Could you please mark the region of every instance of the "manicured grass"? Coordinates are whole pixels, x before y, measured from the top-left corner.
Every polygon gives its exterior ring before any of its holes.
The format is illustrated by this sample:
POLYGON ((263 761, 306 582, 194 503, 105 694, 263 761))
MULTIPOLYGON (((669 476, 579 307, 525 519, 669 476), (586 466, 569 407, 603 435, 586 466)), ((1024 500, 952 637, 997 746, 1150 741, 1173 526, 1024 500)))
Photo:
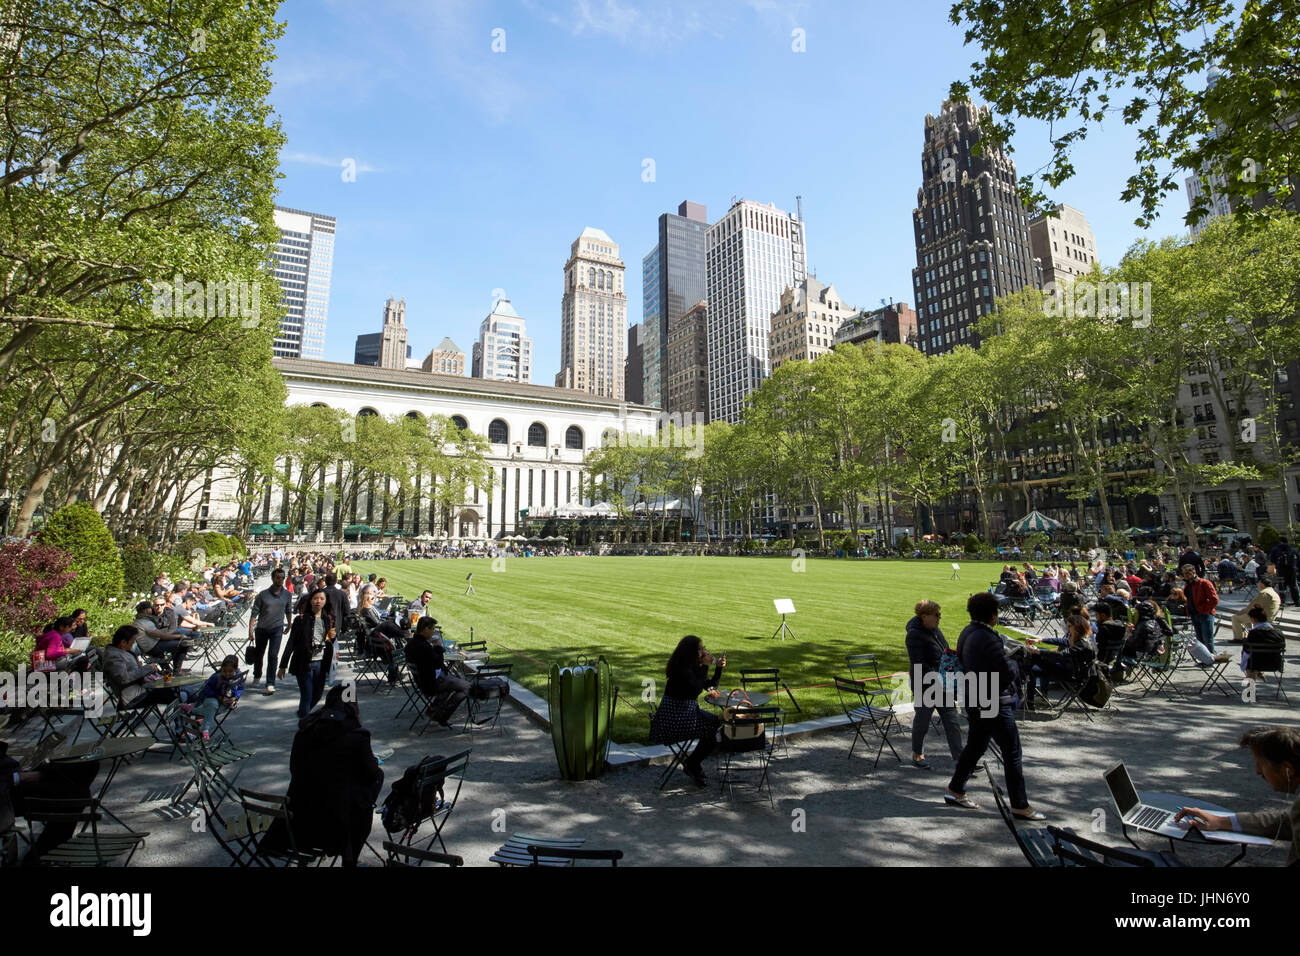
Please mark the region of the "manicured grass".
POLYGON ((666 660, 682 635, 697 634, 711 651, 726 651, 728 662, 723 687, 737 686, 740 668, 778 666, 804 711, 799 715, 783 695, 788 722, 841 713, 832 677, 846 674, 845 655, 877 652, 882 675, 907 670, 904 628, 916 602, 927 597, 942 604, 944 632, 953 646, 967 619, 963 608, 970 592, 986 589, 1001 567, 995 563, 962 563, 961 580, 953 581, 950 561, 808 559, 801 573, 786 558, 663 557, 506 558, 503 572, 493 573, 488 559, 357 562, 353 570, 387 577, 387 593, 414 599, 425 587, 433 591, 432 610, 450 640, 487 639, 493 659, 514 662, 512 677, 545 698, 550 664, 570 665, 578 655, 605 656, 620 691, 613 738, 624 743, 647 740, 649 698, 662 695, 666 660), (771 636, 780 623, 771 600, 792 598, 798 612, 788 620, 796 638, 783 642, 771 636), (473 571, 476 595, 465 596, 465 577, 473 571))

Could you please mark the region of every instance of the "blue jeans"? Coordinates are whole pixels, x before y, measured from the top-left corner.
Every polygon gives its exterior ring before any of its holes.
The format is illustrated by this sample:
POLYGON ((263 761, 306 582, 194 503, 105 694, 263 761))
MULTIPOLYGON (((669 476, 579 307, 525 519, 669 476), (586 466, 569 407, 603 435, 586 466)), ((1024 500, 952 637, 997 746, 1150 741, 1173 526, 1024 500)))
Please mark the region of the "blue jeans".
POLYGON ((984 755, 991 739, 997 743, 1002 753, 1008 796, 1013 809, 1022 810, 1029 807, 1025 780, 1021 764, 1021 747, 1012 705, 1006 704, 1001 706, 997 715, 990 718, 983 717, 979 710, 968 709, 969 732, 966 745, 962 752, 949 785, 952 793, 961 794, 976 765, 984 755))
POLYGON ((308 670, 296 675, 301 695, 298 716, 302 718, 308 716, 311 710, 321 699, 325 683, 322 671, 322 662, 316 661, 311 663, 308 670))
POLYGON ((1217 624, 1215 616, 1211 614, 1193 614, 1192 623, 1197 639, 1213 653, 1215 649, 1214 644, 1214 636, 1217 624))

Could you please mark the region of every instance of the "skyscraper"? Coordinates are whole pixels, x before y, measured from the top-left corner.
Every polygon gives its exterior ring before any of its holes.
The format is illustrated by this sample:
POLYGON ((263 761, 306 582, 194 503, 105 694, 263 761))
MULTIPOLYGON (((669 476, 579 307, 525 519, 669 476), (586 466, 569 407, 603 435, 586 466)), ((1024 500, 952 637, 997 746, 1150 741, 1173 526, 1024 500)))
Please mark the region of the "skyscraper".
POLYGON ((397 300, 391 297, 385 303, 379 362, 380 367, 401 369, 405 368, 410 351, 407 345, 407 328, 405 324, 405 299, 397 300))
POLYGON ((334 217, 276 206, 273 220, 282 233, 275 251, 274 274, 279 283, 286 312, 274 341, 273 353, 276 357, 323 359, 328 311, 336 221, 334 217))
POLYGON ((479 341, 473 344, 472 359, 472 377, 527 383, 531 383, 531 363, 532 341, 526 334, 526 322, 515 310, 508 299, 502 298, 495 303, 492 311, 481 323, 479 341))
POLYGON ((625 373, 625 398, 629 403, 644 404, 643 380, 644 342, 644 323, 636 323, 628 328, 627 333, 628 340, 625 373))
POLYGON ((778 310, 782 291, 806 279, 806 239, 803 221, 773 206, 738 199, 720 220, 707 228, 707 298, 709 419, 738 423, 746 396, 769 376, 768 339, 771 315, 778 310))
POLYGON ((379 367, 380 362, 380 353, 382 338, 382 333, 366 333, 357 335, 354 350, 354 364, 379 367))
POLYGON ((658 243, 643 260, 643 322, 645 326, 644 377, 645 404, 665 408, 663 365, 670 328, 683 314, 706 297, 707 210, 705 205, 683 200, 676 214, 664 213, 658 219, 658 243))
POLYGON ((619 246, 603 231, 588 226, 572 244, 570 256, 564 267, 564 291, 562 299, 561 368, 555 379, 556 386, 571 388, 601 396, 623 399, 625 395, 624 377, 627 354, 626 296, 624 289, 624 264, 619 257, 619 246))
POLYGON ((940 116, 926 115, 922 159, 923 182, 917 193, 917 208, 913 211, 917 266, 913 271, 921 349, 929 354, 945 352, 961 344, 976 346, 979 338, 972 327, 982 315, 992 310, 994 299, 1028 287, 1041 287, 1040 271, 1031 251, 1028 219, 1018 196, 1015 164, 1002 149, 990 149, 982 156, 974 156, 971 149, 981 138, 981 123, 992 118, 988 107, 965 101, 944 100, 940 116))

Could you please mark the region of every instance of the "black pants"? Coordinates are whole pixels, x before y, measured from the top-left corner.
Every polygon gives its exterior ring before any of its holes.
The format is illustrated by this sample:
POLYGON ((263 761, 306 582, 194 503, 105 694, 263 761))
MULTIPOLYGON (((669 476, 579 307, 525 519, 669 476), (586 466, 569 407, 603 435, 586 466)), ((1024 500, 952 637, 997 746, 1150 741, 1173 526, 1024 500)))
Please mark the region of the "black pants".
POLYGON ((1284 600, 1287 592, 1291 594, 1291 599, 1293 604, 1300 606, 1300 584, 1298 584, 1298 575, 1296 571, 1286 573, 1279 572, 1279 591, 1284 600))
POLYGON ((183 666, 186 654, 186 649, 181 638, 177 637, 172 639, 158 640, 150 652, 151 657, 166 654, 171 656, 173 670, 180 670, 183 666))
POLYGON ((283 631, 283 627, 270 630, 263 630, 259 628, 255 630, 253 671, 253 681, 259 680, 262 674, 264 653, 267 657, 267 686, 274 686, 279 652, 283 631))
POLYGON ((1027 809, 1029 805, 1021 762, 1022 752, 1013 707, 1009 703, 1002 706, 994 717, 984 717, 979 710, 968 709, 969 731, 966 745, 959 759, 949 786, 951 793, 961 794, 976 765, 986 752, 990 739, 997 743, 1002 753, 1008 795, 1013 809, 1027 809))

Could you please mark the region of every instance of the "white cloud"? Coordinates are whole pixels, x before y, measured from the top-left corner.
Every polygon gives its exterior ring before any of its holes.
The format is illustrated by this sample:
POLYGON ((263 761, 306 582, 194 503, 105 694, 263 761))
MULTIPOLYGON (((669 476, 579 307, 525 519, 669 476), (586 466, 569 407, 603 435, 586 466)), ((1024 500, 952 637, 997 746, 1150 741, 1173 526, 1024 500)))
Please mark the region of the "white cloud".
POLYGON ((381 168, 372 166, 364 161, 351 157, 342 157, 338 159, 334 159, 315 153, 289 151, 280 153, 280 161, 291 163, 306 165, 331 167, 341 169, 346 160, 351 159, 357 164, 355 170, 358 174, 365 173, 375 173, 384 172, 381 168))

